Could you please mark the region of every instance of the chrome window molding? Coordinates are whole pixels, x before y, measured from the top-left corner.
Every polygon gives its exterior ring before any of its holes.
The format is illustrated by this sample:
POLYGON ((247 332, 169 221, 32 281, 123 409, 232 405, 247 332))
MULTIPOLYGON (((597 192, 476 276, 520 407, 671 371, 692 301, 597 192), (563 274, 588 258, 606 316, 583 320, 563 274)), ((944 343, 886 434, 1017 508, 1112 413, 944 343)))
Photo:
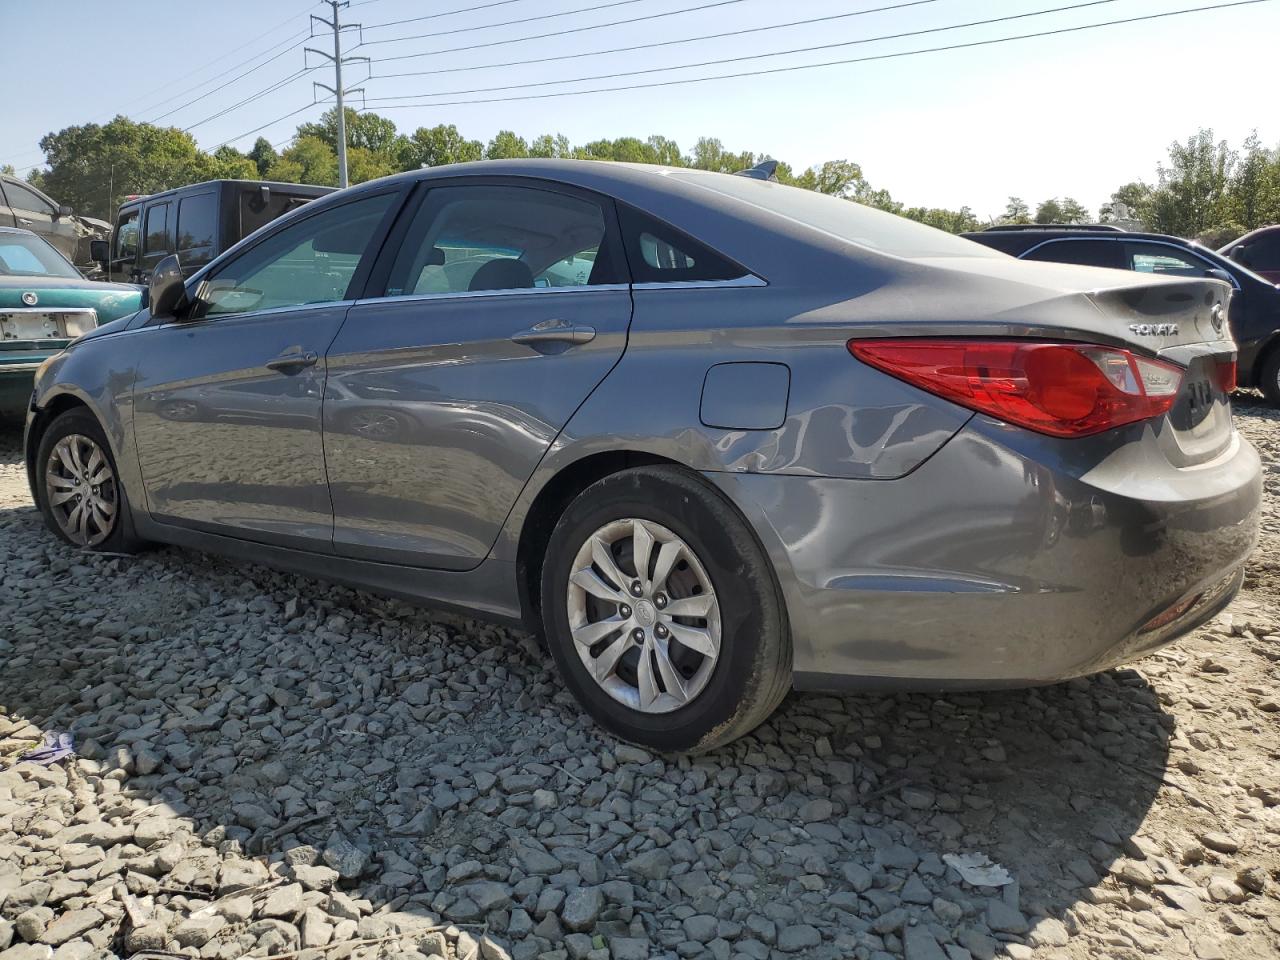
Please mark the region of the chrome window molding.
POLYGON ((189 320, 173 320, 157 323, 147 323, 150 327, 163 328, 178 326, 187 327, 200 324, 268 317, 279 314, 339 307, 349 307, 358 301, 348 299, 334 301, 329 301, 283 306, 261 310, 209 315, 189 320))
POLYGON ((528 295, 545 296, 555 294, 575 293, 579 295, 583 293, 624 292, 629 289, 629 285, 624 283, 555 287, 541 287, 475 291, 459 291, 404 294, 389 296, 372 296, 362 298, 356 302, 362 304, 394 302, 491 298, 528 295))
POLYGON ((642 282, 633 284, 634 290, 678 290, 701 289, 744 288, 767 287, 768 283, 763 279, 753 274, 747 274, 741 277, 725 280, 665 281, 642 282))
MULTIPOLYGON (((1053 244, 1087 241, 1120 242, 1138 243, 1167 247, 1195 258, 1205 265, 1206 269, 1222 270, 1230 275, 1229 271, 1208 260, 1190 248, 1166 241, 1127 237, 1120 235, 1113 236, 1088 236, 1051 238, 1043 241, 1020 254, 1017 259, 1024 260, 1037 250, 1053 244)), ((1231 283, 1235 291, 1242 289, 1234 276, 1230 276, 1231 283)), ((1206 277, 1201 279, 1215 279, 1206 277)), ((1157 276, 1162 274, 1151 274, 1157 276)))

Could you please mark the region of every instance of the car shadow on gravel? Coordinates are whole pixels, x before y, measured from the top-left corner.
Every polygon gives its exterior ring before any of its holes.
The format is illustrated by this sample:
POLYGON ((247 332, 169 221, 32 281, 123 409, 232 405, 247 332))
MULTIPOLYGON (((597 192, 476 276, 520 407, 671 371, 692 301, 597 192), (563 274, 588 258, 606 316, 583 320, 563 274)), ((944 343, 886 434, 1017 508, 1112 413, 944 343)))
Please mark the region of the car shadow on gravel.
MULTIPOLYGON (((1123 669, 1053 687, 984 694, 791 697, 752 735, 701 757, 654 757, 604 736, 562 691, 544 653, 530 636, 239 563, 166 548, 134 557, 85 556, 53 540, 31 506, 0 499, 0 610, 9 626, 0 641, 0 745, 43 731, 72 731, 84 763, 63 762, 73 798, 29 796, 0 821, 0 850, 30 842, 27 872, 64 873, 84 841, 107 849, 98 877, 120 874, 160 932, 157 949, 217 897, 246 887, 256 896, 251 915, 216 923, 203 955, 232 957, 266 945, 277 952, 332 937, 377 937, 442 921, 460 953, 486 931, 485 956, 535 956, 559 946, 584 957, 591 943, 564 940, 576 931, 612 944, 615 956, 766 956, 771 947, 818 959, 871 951, 960 943, 982 957, 1000 940, 1060 947, 1076 928, 1075 907, 1115 890, 1099 880, 1115 867, 1143 886, 1161 880, 1162 865, 1117 864, 1129 851, 1142 859, 1140 828, 1165 774, 1172 721, 1143 675, 1123 669), (966 885, 944 855, 984 854, 1017 879, 1003 888, 966 885), (306 870, 312 864, 338 869, 337 887, 356 902, 327 894, 333 874, 306 870), (301 900, 271 903, 295 879, 302 881, 301 900), (123 829, 82 839, 99 816, 123 829), (241 858, 274 862, 272 880, 241 858)), ((110 930, 130 928, 119 898, 96 905, 110 930)), ((21 461, 0 436, 0 478, 15 483, 21 461)), ((8 775, 0 760, 0 815, 8 775)), ((78 890, 58 910, 90 900, 78 890)))

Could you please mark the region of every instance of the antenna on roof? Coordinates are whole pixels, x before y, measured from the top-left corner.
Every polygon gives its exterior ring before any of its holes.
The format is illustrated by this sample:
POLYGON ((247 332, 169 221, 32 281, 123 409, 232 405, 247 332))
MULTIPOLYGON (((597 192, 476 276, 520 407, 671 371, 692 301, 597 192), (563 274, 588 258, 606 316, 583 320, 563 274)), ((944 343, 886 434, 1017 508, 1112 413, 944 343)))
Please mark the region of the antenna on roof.
POLYGON ((779 161, 770 159, 762 161, 751 168, 738 171, 734 175, 749 177, 754 179, 778 182, 776 171, 779 161))

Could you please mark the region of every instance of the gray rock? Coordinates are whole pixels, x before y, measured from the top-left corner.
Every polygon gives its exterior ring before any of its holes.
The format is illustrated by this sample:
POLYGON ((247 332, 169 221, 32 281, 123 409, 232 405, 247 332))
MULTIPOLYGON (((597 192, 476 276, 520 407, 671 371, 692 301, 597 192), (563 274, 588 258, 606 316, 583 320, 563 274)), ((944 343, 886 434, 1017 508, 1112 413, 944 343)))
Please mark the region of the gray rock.
POLYGON ((568 893, 560 915, 564 926, 572 932, 585 932, 593 928, 604 907, 604 897, 600 887, 578 887, 568 893))
POLYGON ((46 906, 38 906, 25 910, 14 919, 13 928, 19 938, 28 942, 34 942, 41 939, 47 927, 53 919, 54 911, 46 906))
POLYGON ((180 922, 171 932, 172 937, 183 947, 203 947, 227 923, 221 916, 214 914, 205 916, 189 918, 180 922))
POLYGON ((98 910, 86 908, 67 912, 61 915, 47 926, 39 938, 41 942, 54 946, 59 946, 95 928, 103 922, 103 916, 98 910))
POLYGON ((369 867, 371 858, 367 850, 355 844, 339 831, 333 831, 321 855, 325 863, 336 871, 342 879, 351 880, 359 878, 369 867))
POLYGON ((784 952, 793 953, 818 947, 822 941, 821 935, 816 928, 808 924, 797 924, 784 927, 779 931, 777 945, 778 949, 784 952))
POLYGON ((267 897, 260 912, 263 917, 291 920, 301 912, 303 888, 300 882, 284 886, 272 891, 267 897))
POLYGON ((992 931, 1019 935, 1028 932, 1028 923, 1024 915, 1018 910, 1008 905, 1003 900, 990 900, 987 904, 986 916, 987 924, 992 931))
POLYGON ((665 849, 655 848, 633 858, 625 864, 625 868, 631 873, 648 880, 665 880, 669 875, 673 865, 673 860, 671 856, 665 849))
POLYGON ((614 936, 608 940, 611 960, 650 960, 651 954, 650 942, 646 939, 614 936))
POLYGON ((948 960, 947 954, 927 927, 920 926, 906 928, 903 938, 905 960, 948 960))

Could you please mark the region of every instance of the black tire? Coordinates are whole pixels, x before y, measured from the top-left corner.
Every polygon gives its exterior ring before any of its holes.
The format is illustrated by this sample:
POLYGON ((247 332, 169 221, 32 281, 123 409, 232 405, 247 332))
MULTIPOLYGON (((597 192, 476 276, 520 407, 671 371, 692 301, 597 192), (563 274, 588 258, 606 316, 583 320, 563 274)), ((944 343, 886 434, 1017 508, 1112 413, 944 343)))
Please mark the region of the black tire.
POLYGON ((700 752, 729 742, 753 730, 770 716, 792 686, 792 648, 784 603, 769 560, 749 527, 730 503, 704 480, 672 466, 646 466, 615 473, 587 487, 564 510, 550 538, 541 577, 541 608, 546 639, 564 683, 595 720, 622 739, 665 752, 700 752), (572 637, 567 596, 574 558, 589 538, 611 522, 630 518, 657 523, 683 540, 701 562, 719 604, 720 648, 704 687, 689 702, 669 712, 651 713, 626 705, 607 693, 585 666, 572 637))
POLYGON ((1257 381, 1259 388, 1268 402, 1273 406, 1280 407, 1280 348, 1271 349, 1262 366, 1257 381))
POLYGON ((135 534, 130 505, 123 485, 119 480, 119 473, 109 442, 97 419, 88 410, 81 408, 67 411, 56 418, 44 433, 37 448, 35 468, 37 504, 49 529, 63 541, 77 547, 101 552, 136 553, 147 544, 135 534), (92 440, 103 453, 111 471, 111 492, 116 508, 105 537, 98 542, 87 544, 78 542, 68 535, 56 517, 48 495, 47 482, 51 458, 58 443, 75 434, 92 440))

